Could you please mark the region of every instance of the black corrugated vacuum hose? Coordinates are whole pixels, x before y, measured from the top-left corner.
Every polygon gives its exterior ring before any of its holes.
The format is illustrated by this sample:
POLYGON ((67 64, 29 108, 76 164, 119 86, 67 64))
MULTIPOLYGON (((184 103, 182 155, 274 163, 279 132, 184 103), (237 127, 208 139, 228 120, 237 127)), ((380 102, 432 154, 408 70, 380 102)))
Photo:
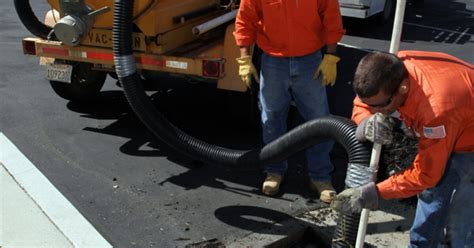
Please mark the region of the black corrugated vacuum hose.
POLYGON ((217 146, 207 143, 188 135, 172 124, 155 108, 139 82, 140 77, 136 69, 131 43, 131 37, 133 26, 131 21, 133 10, 133 1, 129 0, 121 1, 116 0, 114 8, 113 41, 116 72, 121 82, 126 96, 132 108, 145 125, 151 130, 155 136, 175 150, 192 158, 212 163, 238 167, 248 166, 252 167, 280 161, 297 152, 327 139, 334 139, 345 147, 348 152, 350 163, 368 164, 369 154, 368 148, 356 140, 354 133, 356 127, 354 123, 346 118, 333 116, 321 118, 308 122, 297 127, 280 138, 260 149, 247 151, 235 150, 217 146))
POLYGON ((52 28, 46 25, 42 22, 38 20, 31 7, 29 0, 14 0, 14 3, 17 14, 23 24, 27 29, 29 31, 34 35, 40 38, 44 39, 48 39, 48 35, 51 33, 52 28))
MULTIPOLYGON (((340 117, 326 117, 311 121, 297 127, 283 136, 260 149, 243 151, 230 149, 210 144, 186 134, 167 120, 153 105, 140 83, 140 77, 137 71, 131 41, 133 25, 132 21, 134 0, 115 0, 113 28, 113 44, 116 72, 124 90, 127 99, 133 110, 141 120, 156 137, 176 151, 189 157, 218 165, 229 166, 233 168, 258 168, 263 165, 281 161, 293 154, 310 146, 331 138, 343 145, 347 151, 350 163, 369 165, 370 153, 369 149, 355 139, 355 131, 356 125, 348 119, 340 117)), ((342 235, 334 237, 334 241, 342 239, 352 241, 355 225, 349 224, 342 227, 342 231, 336 231, 342 235)))
MULTIPOLYGON (((293 154, 310 146, 332 138, 340 143, 347 151, 350 163, 354 163, 368 166, 370 156, 369 149, 356 140, 354 132, 356 125, 349 120, 341 117, 325 117, 311 121, 299 126, 273 142, 260 149, 243 151, 230 149, 212 145, 188 135, 166 120, 162 114, 156 110, 143 89, 136 68, 131 44, 133 4, 134 0, 115 0, 113 30, 113 42, 116 71, 123 86, 126 97, 135 113, 157 138, 167 144, 176 151, 192 158, 205 161, 210 163, 228 166, 236 168, 258 168, 264 165, 284 160, 293 154)), ((15 7, 20 19, 27 29, 34 35, 47 40, 52 28, 39 21, 35 15, 28 0, 14 0, 15 7)), ((355 243, 358 224, 360 214, 348 216, 340 216, 333 241, 333 247, 352 247, 355 243)))

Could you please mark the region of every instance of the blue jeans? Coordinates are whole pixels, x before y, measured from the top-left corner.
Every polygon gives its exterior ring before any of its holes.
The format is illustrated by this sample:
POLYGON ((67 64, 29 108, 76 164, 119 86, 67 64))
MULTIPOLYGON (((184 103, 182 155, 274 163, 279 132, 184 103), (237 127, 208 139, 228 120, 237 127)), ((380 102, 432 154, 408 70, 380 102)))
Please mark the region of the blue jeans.
MULTIPOLYGON (((306 121, 329 115, 329 110, 325 87, 322 85, 321 78, 315 80, 312 78, 314 73, 321 62, 322 54, 318 51, 308 55, 299 57, 274 57, 263 53, 261 61, 260 88, 260 102, 262 109, 261 117, 262 121, 263 139, 265 144, 269 143, 287 132, 287 120, 290 103, 294 101, 299 112, 306 121)), ((309 175, 312 179, 320 181, 331 181, 330 173, 332 172, 333 168, 329 157, 329 153, 332 148, 333 141, 318 144, 307 149, 306 153, 308 165, 309 175)), ((288 165, 286 161, 281 163, 269 165, 265 168, 267 173, 277 173, 282 175, 286 172, 288 165)))
POLYGON ((474 247, 474 153, 454 153, 449 160, 443 176, 440 182, 433 188, 424 191, 418 195, 418 203, 414 223, 410 231, 410 247, 436 247, 444 242, 445 235, 444 231, 445 227, 447 231, 447 237, 451 243, 451 247, 460 248, 467 247, 471 248, 474 247))

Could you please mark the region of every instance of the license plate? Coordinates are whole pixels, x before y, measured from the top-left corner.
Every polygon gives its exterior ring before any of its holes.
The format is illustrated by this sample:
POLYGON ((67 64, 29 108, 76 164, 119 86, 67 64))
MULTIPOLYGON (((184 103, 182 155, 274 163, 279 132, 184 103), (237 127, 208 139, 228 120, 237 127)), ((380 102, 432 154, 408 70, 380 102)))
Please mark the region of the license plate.
POLYGON ((72 65, 62 64, 49 64, 51 65, 47 65, 47 74, 46 76, 48 80, 69 83, 71 82, 71 76, 73 67, 72 65))

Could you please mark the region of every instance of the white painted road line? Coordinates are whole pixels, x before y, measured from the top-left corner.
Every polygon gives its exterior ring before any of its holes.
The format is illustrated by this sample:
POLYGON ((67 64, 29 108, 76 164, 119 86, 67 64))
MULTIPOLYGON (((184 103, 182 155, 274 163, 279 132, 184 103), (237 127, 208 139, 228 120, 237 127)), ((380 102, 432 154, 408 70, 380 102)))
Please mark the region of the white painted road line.
POLYGON ((464 36, 465 35, 467 34, 470 35, 470 33, 468 33, 469 29, 468 27, 462 32, 456 31, 458 30, 453 30, 441 28, 430 26, 413 23, 408 22, 404 22, 404 24, 417 27, 428 29, 430 29, 442 32, 450 33, 464 36))
MULTIPOLYGON (((0 161, 12 177, 35 202, 48 217, 72 244, 75 247, 95 247, 100 248, 113 247, 102 236, 56 188, 18 149, 4 134, 0 132, 0 161)), ((6 225, 2 224, 2 228, 6 225)))

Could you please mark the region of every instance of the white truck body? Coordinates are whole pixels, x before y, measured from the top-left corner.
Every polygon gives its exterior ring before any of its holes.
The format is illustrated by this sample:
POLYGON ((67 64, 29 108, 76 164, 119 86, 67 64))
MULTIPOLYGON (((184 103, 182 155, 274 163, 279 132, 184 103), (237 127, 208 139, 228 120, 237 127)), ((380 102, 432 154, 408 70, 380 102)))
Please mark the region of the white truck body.
POLYGON ((364 19, 379 13, 383 13, 386 1, 392 1, 390 0, 339 0, 339 3, 342 16, 359 18, 364 19))

